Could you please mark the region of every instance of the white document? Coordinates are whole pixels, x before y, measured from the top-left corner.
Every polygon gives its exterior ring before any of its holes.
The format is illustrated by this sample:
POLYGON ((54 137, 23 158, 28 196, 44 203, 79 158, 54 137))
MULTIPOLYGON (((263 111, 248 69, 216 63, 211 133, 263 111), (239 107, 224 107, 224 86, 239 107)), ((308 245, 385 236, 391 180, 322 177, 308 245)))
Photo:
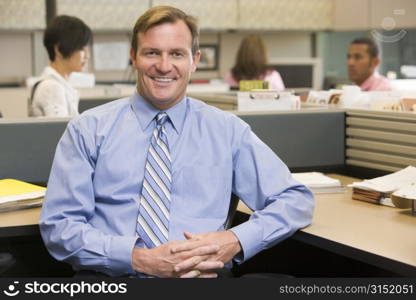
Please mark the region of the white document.
POLYGON ((96 42, 93 46, 94 69, 98 71, 123 71, 127 69, 129 61, 129 47, 130 47, 128 42, 96 42))
POLYGON ((330 187, 340 187, 341 185, 340 181, 337 179, 332 178, 325 175, 319 172, 305 172, 303 173, 292 173, 292 175, 295 179, 296 180, 307 186, 311 188, 330 187))
POLYGON ((319 172, 305 172, 303 173, 292 173, 293 178, 298 181, 310 188, 314 194, 323 193, 339 193, 347 191, 342 187, 340 180, 329 177, 319 172))
POLYGON ((369 180, 365 180, 361 182, 355 182, 348 186, 364 189, 372 191, 376 191, 386 193, 391 193, 396 191, 403 187, 412 185, 416 185, 416 168, 412 166, 407 167, 394 173, 380 177, 369 180))
POLYGON ((296 96, 289 92, 266 91, 238 92, 238 111, 254 111, 277 110, 291 110, 300 108, 300 102, 296 96))

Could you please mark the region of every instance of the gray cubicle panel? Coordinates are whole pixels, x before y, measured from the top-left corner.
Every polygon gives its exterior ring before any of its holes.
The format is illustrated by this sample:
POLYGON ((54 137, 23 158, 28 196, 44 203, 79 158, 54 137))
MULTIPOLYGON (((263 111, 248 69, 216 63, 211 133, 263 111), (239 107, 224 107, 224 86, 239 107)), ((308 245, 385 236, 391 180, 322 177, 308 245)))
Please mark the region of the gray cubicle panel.
MULTIPOLYGON (((250 125, 255 133, 291 168, 311 168, 344 165, 345 149, 344 143, 345 133, 345 113, 341 111, 312 111, 308 112, 300 111, 290 112, 246 113, 237 114, 250 125)), ((26 119, 18 121, 4 118, 0 123, 0 178, 13 178, 36 183, 46 183, 48 178, 56 146, 67 125, 68 119, 26 119)))
POLYGON ((46 183, 48 179, 56 146, 66 127, 69 119, 31 120, 33 119, 11 120, 0 120, 0 138, 1 142, 0 153, 0 179, 5 178, 12 178, 34 183, 46 183))
POLYGON ((97 99, 81 99, 79 103, 78 110, 79 108, 79 113, 81 113, 91 108, 107 103, 115 100, 118 97, 113 97, 115 98, 107 99, 97 99))
POLYGON ((300 110, 302 111, 255 113, 256 112, 244 113, 237 113, 238 116, 250 125, 253 131, 262 140, 291 168, 313 168, 337 166, 344 165, 345 157, 345 111, 328 111, 300 110))

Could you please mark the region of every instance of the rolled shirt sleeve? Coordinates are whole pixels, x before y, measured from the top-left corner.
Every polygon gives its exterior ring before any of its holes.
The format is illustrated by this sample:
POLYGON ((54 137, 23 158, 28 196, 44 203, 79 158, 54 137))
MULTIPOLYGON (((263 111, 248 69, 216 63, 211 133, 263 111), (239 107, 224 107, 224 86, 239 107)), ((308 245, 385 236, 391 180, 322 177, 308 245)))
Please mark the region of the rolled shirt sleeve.
POLYGON ((105 273, 112 276, 117 276, 134 273, 131 260, 132 253, 137 237, 107 234, 91 225, 89 221, 95 211, 95 203, 93 183, 95 158, 96 155, 94 141, 86 132, 80 133, 81 125, 71 122, 68 126, 57 147, 40 219, 40 231, 45 244, 52 256, 58 260, 70 263, 76 270, 87 269, 105 273))
POLYGON ((315 203, 313 195, 308 188, 293 179, 287 166, 278 158, 276 154, 253 133, 248 125, 241 121, 244 125, 239 124, 235 135, 233 161, 234 166, 233 187, 233 192, 254 212, 247 221, 231 229, 237 236, 242 247, 242 255, 238 255, 235 259, 238 263, 245 261, 257 253, 274 245, 290 236, 299 229, 305 227, 311 223, 315 203))

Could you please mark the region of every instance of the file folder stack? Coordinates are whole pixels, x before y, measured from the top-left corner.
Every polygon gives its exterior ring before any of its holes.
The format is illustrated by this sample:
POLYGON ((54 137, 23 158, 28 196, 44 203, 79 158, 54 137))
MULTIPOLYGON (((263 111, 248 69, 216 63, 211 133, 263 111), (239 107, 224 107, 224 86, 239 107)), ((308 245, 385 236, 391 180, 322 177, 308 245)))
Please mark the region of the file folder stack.
POLYGON ((353 190, 352 199, 357 200, 364 201, 377 204, 381 204, 389 206, 391 206, 390 195, 389 193, 383 193, 381 192, 368 190, 355 187, 353 187, 353 190))
POLYGON ((392 194, 401 189, 411 186, 416 186, 416 168, 412 166, 407 167, 394 173, 369 180, 365 180, 360 182, 355 182, 350 185, 353 189, 352 199, 359 200, 379 204, 390 206, 395 206, 390 198, 392 194))
POLYGON ((4 179, 0 181, 0 211, 7 211, 25 208, 40 206, 45 195, 46 189, 47 188, 12 179, 4 179))

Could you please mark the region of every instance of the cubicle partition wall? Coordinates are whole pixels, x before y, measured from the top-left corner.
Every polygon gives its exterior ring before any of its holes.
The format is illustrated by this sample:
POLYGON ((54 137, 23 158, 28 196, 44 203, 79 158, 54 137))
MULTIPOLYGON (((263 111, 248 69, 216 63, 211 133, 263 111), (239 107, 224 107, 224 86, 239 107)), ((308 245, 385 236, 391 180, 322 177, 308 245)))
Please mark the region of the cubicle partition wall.
POLYGON ((300 110, 296 111, 252 112, 237 113, 238 116, 249 124, 254 132, 293 170, 313 170, 327 168, 341 167, 344 165, 345 153, 345 112, 334 110, 300 110))
POLYGON ((18 120, 8 119, 0 120, 0 138, 1 142, 0 153, 0 179, 7 178, 12 178, 34 183, 44 184, 47 182, 56 146, 67 125, 68 119, 22 119, 18 120))
POLYGON ((346 110, 346 164, 349 165, 391 172, 399 170, 409 165, 416 166, 416 115, 412 113, 385 111, 357 110, 346 110))
MULTIPOLYGON (((330 166, 340 166, 344 164, 344 111, 276 111, 271 112, 237 113, 237 115, 249 124, 253 130, 291 169, 302 168, 316 168, 330 166)), ((40 119, 30 118, 17 120, 9 119, 0 120, 0 137, 1 141, 0 154, 0 178, 13 178, 35 183, 46 183, 48 178, 56 146, 67 125, 68 119, 40 119)))

